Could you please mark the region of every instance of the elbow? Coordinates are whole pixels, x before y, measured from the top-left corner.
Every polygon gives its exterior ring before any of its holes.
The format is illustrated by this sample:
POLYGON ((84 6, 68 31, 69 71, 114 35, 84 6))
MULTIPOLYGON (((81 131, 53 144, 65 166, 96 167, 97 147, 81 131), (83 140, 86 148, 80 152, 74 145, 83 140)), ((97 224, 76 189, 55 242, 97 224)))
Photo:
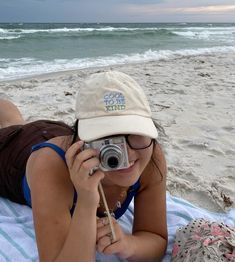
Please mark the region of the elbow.
POLYGON ((163 249, 161 260, 163 258, 166 253, 168 244, 168 233, 165 234, 159 237, 163 238, 162 239, 163 245, 162 251, 163 249))
POLYGON ((162 260, 164 257, 166 253, 168 244, 168 234, 161 235, 157 234, 159 235, 156 235, 156 242, 155 257, 153 261, 162 261, 162 260))
POLYGON ((159 251, 160 251, 158 254, 157 261, 162 261, 162 260, 166 253, 168 244, 168 235, 164 236, 160 236, 161 238, 161 242, 160 246, 161 246, 159 251))

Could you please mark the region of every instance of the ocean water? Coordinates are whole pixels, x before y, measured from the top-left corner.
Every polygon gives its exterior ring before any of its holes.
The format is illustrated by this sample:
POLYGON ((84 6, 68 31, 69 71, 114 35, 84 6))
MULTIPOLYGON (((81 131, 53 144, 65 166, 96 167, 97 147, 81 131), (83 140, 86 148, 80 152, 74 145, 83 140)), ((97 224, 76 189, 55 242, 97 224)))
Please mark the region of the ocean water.
POLYGON ((73 24, 45 23, 42 24, 38 23, 0 23, 0 81, 19 78, 51 72, 110 65, 165 59, 170 59, 181 56, 186 56, 222 52, 235 52, 235 24, 227 24, 175 23, 161 23, 101 24, 85 24, 81 23, 73 24))

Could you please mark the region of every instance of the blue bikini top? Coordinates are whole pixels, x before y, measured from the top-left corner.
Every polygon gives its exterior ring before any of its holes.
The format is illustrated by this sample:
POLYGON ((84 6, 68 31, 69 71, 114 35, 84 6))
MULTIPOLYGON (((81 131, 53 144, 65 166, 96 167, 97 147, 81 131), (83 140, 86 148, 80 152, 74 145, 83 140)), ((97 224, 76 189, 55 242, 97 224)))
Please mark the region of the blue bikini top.
MULTIPOLYGON (((134 185, 130 186, 127 192, 127 196, 125 200, 122 204, 120 208, 117 208, 114 212, 115 218, 117 219, 121 217, 125 212, 127 210, 130 203, 134 196, 137 194, 140 187, 140 181, 138 180, 134 185)), ((43 142, 32 146, 32 152, 37 150, 41 148, 48 147, 56 151, 66 164, 65 155, 65 151, 56 145, 51 143, 43 142)), ((24 197, 28 205, 31 207, 31 198, 30 189, 27 182, 26 176, 25 174, 22 181, 22 185, 24 197)), ((74 194, 73 205, 71 209, 70 210, 71 216, 73 215, 74 209, 76 205, 77 197, 77 193, 74 187, 74 194)), ((99 214, 101 213, 97 212, 97 216, 101 217, 105 215, 103 214, 99 214)))

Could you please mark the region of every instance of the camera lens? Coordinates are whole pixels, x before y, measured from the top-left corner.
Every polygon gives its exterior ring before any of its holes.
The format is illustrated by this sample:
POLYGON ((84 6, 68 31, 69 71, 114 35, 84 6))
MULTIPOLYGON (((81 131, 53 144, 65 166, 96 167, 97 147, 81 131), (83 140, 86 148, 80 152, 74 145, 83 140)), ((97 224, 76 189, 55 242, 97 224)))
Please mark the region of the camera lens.
POLYGON ((100 157, 101 165, 107 170, 119 169, 117 168, 122 164, 123 160, 123 153, 119 146, 115 145, 107 145, 103 147, 100 152, 100 157))
POLYGON ((111 156, 107 161, 108 166, 111 168, 115 168, 119 166, 119 162, 118 158, 117 158, 113 156, 111 156))

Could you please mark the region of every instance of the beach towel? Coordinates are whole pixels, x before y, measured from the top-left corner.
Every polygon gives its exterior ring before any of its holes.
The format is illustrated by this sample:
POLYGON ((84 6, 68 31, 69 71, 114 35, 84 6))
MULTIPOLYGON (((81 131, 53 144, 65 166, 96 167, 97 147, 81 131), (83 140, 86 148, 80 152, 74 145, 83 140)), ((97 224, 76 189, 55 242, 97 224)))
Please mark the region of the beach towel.
MULTIPOLYGON (((0 198, 0 262, 11 261, 23 262, 28 261, 39 261, 35 238, 35 234, 33 226, 32 211, 29 207, 17 204, 3 198, 0 198)), ((166 254, 162 262, 166 262, 170 261, 173 246, 177 229, 188 224, 192 219, 203 218, 212 221, 223 222, 235 228, 235 209, 233 209, 227 213, 220 213, 210 212, 194 205, 180 198, 172 196, 167 192, 167 216, 169 240, 166 254)), ((124 215, 119 220, 119 222, 125 232, 131 232, 132 228, 133 214, 133 201, 124 215)), ((113 256, 106 256, 97 253, 96 258, 96 262, 112 262, 125 261, 113 256)))

